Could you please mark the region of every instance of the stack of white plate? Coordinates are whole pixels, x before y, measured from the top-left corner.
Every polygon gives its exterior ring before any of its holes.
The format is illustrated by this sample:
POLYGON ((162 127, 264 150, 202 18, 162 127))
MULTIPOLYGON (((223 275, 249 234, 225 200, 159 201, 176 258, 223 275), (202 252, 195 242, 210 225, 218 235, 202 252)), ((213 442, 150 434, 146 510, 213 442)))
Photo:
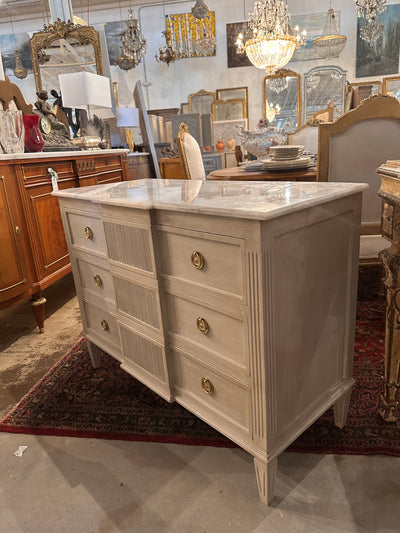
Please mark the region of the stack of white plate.
POLYGON ((294 145, 284 145, 280 146, 271 146, 269 149, 269 153, 270 159, 277 161, 292 160, 296 159, 302 156, 304 148, 304 146, 294 145))

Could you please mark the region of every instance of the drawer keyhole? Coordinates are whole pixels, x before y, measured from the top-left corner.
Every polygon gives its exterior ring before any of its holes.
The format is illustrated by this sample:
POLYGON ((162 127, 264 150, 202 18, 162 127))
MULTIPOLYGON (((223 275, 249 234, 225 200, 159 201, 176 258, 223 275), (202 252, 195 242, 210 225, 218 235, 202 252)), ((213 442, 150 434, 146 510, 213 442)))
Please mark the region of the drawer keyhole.
POLYGON ((200 332, 206 335, 208 334, 209 330, 209 325, 207 321, 203 318, 202 317, 198 317, 196 320, 196 325, 200 332))
POLYGON ((212 395, 214 392, 214 386, 211 381, 207 378, 203 377, 201 380, 201 387, 203 391, 207 394, 212 395))
POLYGON ((88 226, 84 229, 87 240, 88 239, 93 240, 94 235, 93 230, 89 227, 88 226))
POLYGON ((198 251, 194 251, 191 256, 191 262, 194 268, 195 268, 199 270, 203 269, 205 263, 203 255, 199 252, 198 251))
POLYGON ((109 331, 109 325, 107 321, 106 320, 102 320, 101 322, 101 326, 104 331, 109 331))
POLYGON ((94 278, 95 285, 98 287, 102 287, 103 286, 103 282, 100 276, 99 275, 95 275, 94 278))

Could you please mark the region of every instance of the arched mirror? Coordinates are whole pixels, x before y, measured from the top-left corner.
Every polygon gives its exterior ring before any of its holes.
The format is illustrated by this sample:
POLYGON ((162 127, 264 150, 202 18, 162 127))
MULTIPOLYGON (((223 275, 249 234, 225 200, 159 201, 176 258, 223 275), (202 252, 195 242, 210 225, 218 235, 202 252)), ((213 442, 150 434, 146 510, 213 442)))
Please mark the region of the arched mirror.
POLYGON ((288 132, 295 131, 301 124, 302 107, 301 102, 301 86, 299 74, 287 69, 281 69, 269 76, 264 77, 263 84, 263 106, 264 118, 266 118, 278 128, 284 128, 288 132))
POLYGON ((383 94, 393 96, 400 100, 400 76, 392 76, 394 77, 383 78, 383 94))
POLYGON ((52 89, 59 91, 58 75, 66 73, 81 71, 87 71, 103 75, 99 34, 93 27, 76 25, 70 21, 66 22, 59 19, 54 23, 45 26, 44 30, 33 34, 30 41, 31 47, 33 68, 37 91, 46 90, 49 94, 52 89))
POLYGON ((346 72, 338 67, 331 66, 315 67, 304 75, 304 115, 303 119, 305 123, 318 111, 327 107, 329 100, 334 104, 334 120, 344 113, 346 77, 346 72))

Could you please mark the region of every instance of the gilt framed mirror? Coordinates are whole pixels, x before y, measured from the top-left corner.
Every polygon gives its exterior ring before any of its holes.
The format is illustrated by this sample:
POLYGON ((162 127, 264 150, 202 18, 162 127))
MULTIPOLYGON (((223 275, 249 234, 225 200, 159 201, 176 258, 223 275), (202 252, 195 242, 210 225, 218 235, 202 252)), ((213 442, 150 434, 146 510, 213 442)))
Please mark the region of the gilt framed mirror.
POLYGON ((295 131, 301 124, 302 109, 301 96, 301 87, 300 74, 288 69, 280 69, 273 74, 264 77, 263 82, 263 116, 269 120, 272 124, 279 128, 283 128, 288 132, 295 131))
POLYGON ((45 25, 43 31, 34 33, 30 40, 33 69, 37 92, 45 90, 49 93, 53 89, 59 91, 58 75, 71 72, 86 71, 101 75, 103 74, 99 33, 92 26, 83 26, 58 19, 55 23, 45 25))
POLYGON ((304 113, 303 120, 305 124, 316 112, 327 107, 329 100, 334 104, 334 115, 333 120, 335 120, 344 113, 345 105, 346 72, 340 68, 335 66, 324 66, 311 69, 304 77, 304 113))
POLYGON ((392 76, 394 77, 389 77, 383 78, 383 94, 386 95, 390 95, 396 97, 399 101, 400 99, 400 76, 392 76))
POLYGON ((218 101, 235 100, 245 100, 245 117, 248 118, 248 87, 246 86, 244 87, 236 87, 220 89, 216 89, 216 98, 218 101))
POLYGON ((201 90, 196 93, 190 94, 188 98, 189 108, 189 113, 212 114, 212 106, 215 101, 216 97, 215 92, 208 92, 204 90, 201 90))
POLYGON ((345 99, 344 112, 356 107, 360 104, 362 100, 371 96, 379 94, 382 94, 382 81, 366 81, 364 82, 356 82, 354 83, 346 82, 345 99))

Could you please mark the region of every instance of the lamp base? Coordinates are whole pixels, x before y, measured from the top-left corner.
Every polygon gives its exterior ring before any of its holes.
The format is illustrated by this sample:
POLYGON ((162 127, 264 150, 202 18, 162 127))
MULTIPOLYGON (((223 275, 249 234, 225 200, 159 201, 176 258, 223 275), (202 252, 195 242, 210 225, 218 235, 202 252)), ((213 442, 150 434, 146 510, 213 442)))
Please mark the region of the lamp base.
POLYGON ((128 128, 126 128, 126 137, 130 153, 134 151, 133 132, 132 129, 128 128))

